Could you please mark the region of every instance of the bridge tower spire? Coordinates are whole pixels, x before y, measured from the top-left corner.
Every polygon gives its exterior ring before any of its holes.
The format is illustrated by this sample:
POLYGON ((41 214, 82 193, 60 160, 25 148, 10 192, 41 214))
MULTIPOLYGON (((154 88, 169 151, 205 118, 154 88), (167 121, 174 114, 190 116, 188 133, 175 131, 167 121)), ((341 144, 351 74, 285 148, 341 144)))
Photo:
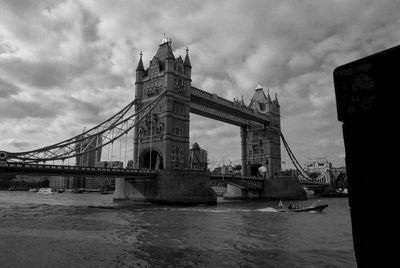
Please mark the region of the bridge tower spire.
POLYGON ((186 54, 185 58, 184 63, 185 68, 191 69, 192 66, 191 65, 189 57, 189 50, 187 46, 186 50, 186 54))
POLYGON ((136 127, 134 139, 135 148, 134 155, 134 164, 136 168, 166 169, 175 168, 189 168, 189 154, 190 150, 189 133, 189 121, 191 93, 191 67, 187 48, 185 62, 180 56, 176 58, 173 53, 172 48, 172 43, 165 36, 160 44, 156 53, 146 70, 142 64, 142 58, 140 58, 136 74, 136 94, 137 99, 136 106, 138 110, 145 105, 164 92, 165 94, 160 102, 148 117, 136 127))

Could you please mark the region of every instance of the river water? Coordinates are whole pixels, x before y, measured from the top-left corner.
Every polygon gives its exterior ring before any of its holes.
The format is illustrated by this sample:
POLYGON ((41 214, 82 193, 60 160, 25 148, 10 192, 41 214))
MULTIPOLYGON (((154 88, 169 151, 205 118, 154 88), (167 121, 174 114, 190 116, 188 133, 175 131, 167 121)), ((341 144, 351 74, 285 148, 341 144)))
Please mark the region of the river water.
MULTIPOLYGON (((16 192, 0 191, 0 267, 7 267, 356 267, 352 241, 351 224, 347 198, 325 198, 320 201, 329 205, 322 213, 278 213, 270 208, 278 206, 277 202, 257 201, 245 201, 227 202, 219 199, 218 206, 176 207, 155 205, 119 206, 112 203, 112 195, 101 195, 97 193, 77 194, 67 193, 48 195, 26 192, 16 192)), ((298 201, 299 206, 307 206, 316 200, 298 201)))

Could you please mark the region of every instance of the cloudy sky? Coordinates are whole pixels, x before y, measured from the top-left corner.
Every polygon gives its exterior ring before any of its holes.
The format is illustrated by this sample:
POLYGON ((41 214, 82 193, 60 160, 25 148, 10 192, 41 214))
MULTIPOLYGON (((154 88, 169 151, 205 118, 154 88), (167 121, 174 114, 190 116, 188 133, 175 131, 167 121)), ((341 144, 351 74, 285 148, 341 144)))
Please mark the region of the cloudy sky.
MULTIPOLYGON (((243 96, 248 104, 257 85, 261 85, 273 95, 277 92, 281 107, 283 133, 301 163, 312 157, 326 157, 337 166, 344 165, 344 150, 341 127, 337 119, 332 74, 334 68, 345 63, 399 44, 400 40, 400 0, 356 1, 352 0, 320 1, 271 0, 259 1, 148 1, 88 0, 44 1, 0 0, 0 149, 13 152, 35 149, 67 138, 106 119, 127 104, 134 97, 134 71, 138 62, 139 52, 143 51, 145 67, 153 56, 164 33, 171 38, 175 56, 185 55, 185 47, 189 47, 192 66, 192 85, 230 99, 243 96)), ((222 160, 240 162, 240 137, 239 128, 191 114, 191 142, 195 141, 208 150, 212 165, 216 165, 222 160)))

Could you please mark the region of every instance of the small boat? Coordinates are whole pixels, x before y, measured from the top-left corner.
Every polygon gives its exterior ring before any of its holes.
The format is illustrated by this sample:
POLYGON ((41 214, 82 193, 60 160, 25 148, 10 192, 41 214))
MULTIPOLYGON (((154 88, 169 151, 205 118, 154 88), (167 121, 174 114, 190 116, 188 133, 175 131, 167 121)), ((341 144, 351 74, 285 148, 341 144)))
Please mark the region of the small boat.
POLYGON ((31 188, 30 187, 29 192, 37 192, 40 190, 37 188, 31 188))
POLYGON ((54 194, 54 191, 53 193, 51 188, 40 188, 37 193, 44 194, 54 194))
POLYGON ((322 212, 322 210, 329 206, 325 204, 323 205, 318 205, 318 202, 321 200, 318 200, 311 205, 307 207, 293 207, 289 206, 288 208, 284 209, 279 209, 276 211, 281 212, 322 212))

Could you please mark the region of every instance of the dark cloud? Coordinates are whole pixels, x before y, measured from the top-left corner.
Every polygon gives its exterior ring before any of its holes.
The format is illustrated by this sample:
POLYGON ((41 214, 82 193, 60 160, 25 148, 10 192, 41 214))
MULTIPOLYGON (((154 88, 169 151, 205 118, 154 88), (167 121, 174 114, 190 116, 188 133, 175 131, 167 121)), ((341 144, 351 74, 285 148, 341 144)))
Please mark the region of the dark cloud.
POLYGON ((34 147, 32 146, 36 145, 36 144, 29 141, 16 140, 12 140, 8 142, 8 145, 20 150, 25 150, 25 148, 34 147))
POLYGON ((96 122, 103 121, 107 118, 102 118, 100 117, 102 108, 104 108, 95 103, 94 103, 87 101, 77 99, 73 97, 68 97, 69 106, 68 109, 71 109, 77 115, 76 118, 81 122, 86 124, 96 122))
POLYGON ((13 78, 23 83, 36 87, 44 89, 59 86, 65 86, 68 81, 72 78, 70 75, 71 66, 66 65, 59 62, 48 62, 50 61, 36 62, 25 61, 18 59, 3 61, 0 67, 0 71, 8 76, 13 78))
POLYGON ((21 89, 15 85, 8 82, 4 80, 0 77, 0 98, 6 98, 10 96, 18 93, 21 89))
POLYGON ((58 111, 54 106, 48 105, 45 102, 41 101, 21 100, 12 98, 7 100, 3 99, 0 99, 0 117, 4 119, 10 118, 17 119, 21 119, 29 117, 38 118, 51 118, 56 117, 58 111))

